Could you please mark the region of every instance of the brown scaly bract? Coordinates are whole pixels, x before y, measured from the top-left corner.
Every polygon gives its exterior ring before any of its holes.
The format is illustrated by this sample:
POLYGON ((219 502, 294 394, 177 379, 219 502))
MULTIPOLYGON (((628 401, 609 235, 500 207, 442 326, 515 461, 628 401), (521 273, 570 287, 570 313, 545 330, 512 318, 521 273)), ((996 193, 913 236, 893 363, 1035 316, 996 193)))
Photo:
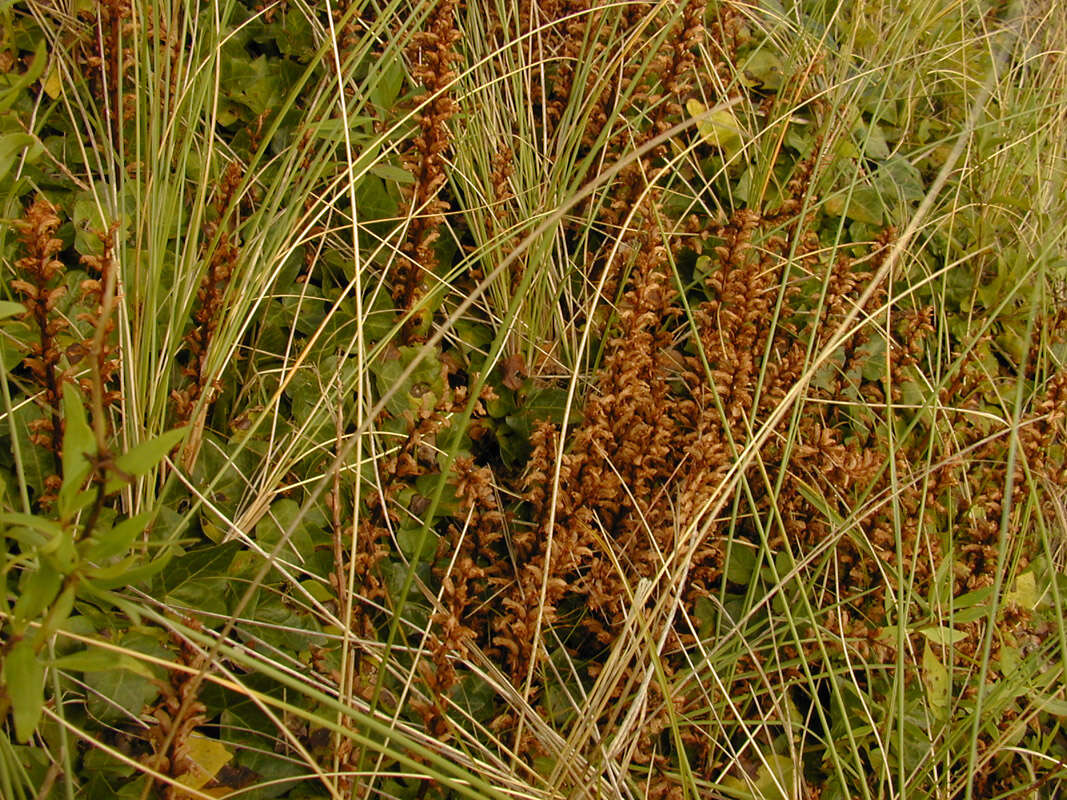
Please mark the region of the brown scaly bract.
POLYGON ((209 389, 208 403, 214 399, 215 387, 209 387, 205 360, 217 326, 229 282, 240 255, 240 243, 237 233, 236 211, 230 208, 243 177, 243 168, 235 161, 228 164, 216 190, 212 206, 216 220, 207 223, 204 232, 205 252, 211 247, 207 267, 197 292, 193 326, 183 339, 190 358, 181 370, 187 381, 184 386, 171 392, 177 425, 188 422, 195 406, 205 389, 209 389))
MULTIPOLYGON (((23 362, 43 391, 34 398, 43 413, 42 417, 30 423, 31 439, 35 444, 53 452, 56 475, 49 479, 49 489, 57 490, 62 472, 61 451, 62 443, 61 388, 65 373, 60 364, 63 352, 55 337, 70 325, 64 318, 53 313, 57 303, 67 292, 59 280, 66 266, 55 257, 62 248, 62 242, 53 236, 61 223, 55 208, 44 196, 39 196, 28 208, 23 218, 14 223, 24 256, 16 261, 17 274, 24 276, 10 281, 11 289, 24 298, 25 316, 38 330, 38 340, 29 345, 28 355, 23 362)), ((51 497, 49 492, 39 502, 48 502, 51 497)))
MULTIPOLYGON (((414 34, 407 53, 413 80, 426 90, 420 102, 426 103, 416 116, 418 131, 404 157, 404 163, 415 179, 409 191, 409 203, 414 214, 401 249, 407 258, 401 259, 395 283, 394 298, 402 310, 411 310, 421 296, 424 274, 434 271, 437 262, 433 247, 448 203, 440 198, 441 190, 447 180, 445 155, 450 143, 449 121, 458 109, 448 89, 456 77, 451 67, 458 57, 453 46, 461 35, 455 25, 454 15, 456 6, 455 0, 438 0, 424 23, 422 30, 414 34)), ((414 329, 409 325, 409 340, 414 329)))

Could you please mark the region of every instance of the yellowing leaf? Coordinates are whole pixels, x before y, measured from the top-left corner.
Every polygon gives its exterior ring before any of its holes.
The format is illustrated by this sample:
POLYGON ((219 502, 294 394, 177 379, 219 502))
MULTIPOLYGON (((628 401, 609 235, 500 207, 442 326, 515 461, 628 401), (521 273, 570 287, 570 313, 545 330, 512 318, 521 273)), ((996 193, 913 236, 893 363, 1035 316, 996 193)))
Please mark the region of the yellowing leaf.
POLYGON ((757 796, 769 800, 789 800, 793 795, 795 765, 789 757, 779 754, 772 754, 767 757, 767 764, 761 766, 757 777, 757 796))
POLYGON ((1032 570, 1016 576, 1014 589, 1006 593, 1004 597, 1004 603, 1014 603, 1020 607, 1032 610, 1038 606, 1038 596, 1035 576, 1032 570))
POLYGON ((741 139, 744 132, 737 122, 733 114, 727 109, 723 109, 707 113, 707 107, 697 99, 691 98, 686 103, 686 107, 690 115, 697 118, 697 129, 702 139, 706 142, 723 150, 725 154, 729 155, 737 151, 741 143, 741 139))
POLYGON ((42 81, 42 88, 49 97, 54 100, 62 93, 62 85, 60 73, 58 67, 54 65, 48 74, 42 81))
POLYGON ((738 800, 792 800, 795 777, 795 766, 789 757, 772 753, 766 756, 766 764, 761 764, 754 780, 750 778, 745 780, 732 775, 726 776, 718 786, 726 796, 738 800))
POLYGON ((949 708, 950 686, 950 676, 948 671, 938 658, 930 644, 925 644, 922 660, 922 679, 925 687, 930 708, 939 719, 947 719, 949 708))
POLYGON ((928 639, 932 643, 944 646, 951 646, 966 639, 968 635, 966 632, 943 626, 931 626, 920 629, 920 633, 928 639))
POLYGON ((198 790, 205 786, 233 756, 220 741, 193 732, 188 738, 182 751, 180 763, 188 766, 188 770, 177 778, 180 784, 198 790))

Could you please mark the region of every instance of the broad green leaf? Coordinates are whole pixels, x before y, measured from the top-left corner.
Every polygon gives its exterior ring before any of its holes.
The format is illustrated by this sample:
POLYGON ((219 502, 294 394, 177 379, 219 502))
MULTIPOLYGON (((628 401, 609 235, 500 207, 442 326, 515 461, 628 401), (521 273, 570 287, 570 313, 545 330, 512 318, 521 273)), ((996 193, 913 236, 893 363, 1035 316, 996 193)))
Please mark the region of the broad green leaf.
POLYGON ((795 768, 791 759, 784 755, 771 753, 765 757, 766 763, 761 765, 753 783, 731 775, 726 777, 718 787, 726 792, 728 796, 744 800, 791 800, 793 793, 794 776, 795 768))
MULTIPOLYGON (((159 687, 153 679, 144 675, 141 670, 110 669, 84 672, 84 681, 92 691, 88 694, 87 703, 89 712, 103 721, 111 721, 130 715, 135 717, 141 714, 147 704, 153 701, 159 694, 159 687)), ((115 643, 124 649, 162 659, 170 659, 174 655, 161 645, 157 637, 140 632, 131 632, 120 637, 115 643)), ((146 663, 141 665, 156 675, 146 663)))
POLYGON ((1018 647, 1005 644, 1001 646, 996 659, 998 663, 999 669, 1004 676, 1016 677, 1015 673, 1021 667, 1022 657, 1018 647))
POLYGON ((926 695, 931 709, 940 720, 948 717, 951 684, 949 672, 936 655, 931 645, 927 643, 924 648, 922 659, 922 678, 926 691, 926 695))
MULTIPOLYGON (((0 181, 4 178, 13 166, 18 163, 18 154, 25 149, 34 146, 38 140, 26 133, 13 132, 0 135, 0 181)), ((3 301, 5 305, 19 307, 18 311, 11 313, 22 313, 26 308, 19 303, 13 303, 9 301, 3 301)), ((3 316, 10 316, 10 313, 3 316)))
POLYGON ((388 219, 396 216, 399 208, 397 201, 390 193, 386 183, 378 175, 366 174, 358 183, 356 189, 356 202, 361 215, 368 220, 377 220, 388 219))
POLYGON ((59 97, 63 88, 62 77, 58 65, 54 65, 49 71, 48 75, 42 82, 42 88, 49 98, 53 100, 59 97))
POLYGON ((336 601, 336 596, 332 590, 324 583, 320 580, 311 579, 300 582, 300 586, 312 597, 316 600, 324 603, 336 601))
POLYGON ((744 585, 750 581, 756 566, 757 558, 757 550, 749 544, 735 541, 729 545, 729 553, 724 570, 727 580, 737 584, 744 585))
MULTIPOLYGON (((320 138, 330 141, 343 142, 345 138, 345 120, 339 119, 323 119, 308 126, 316 138, 320 138)), ((347 118, 349 139, 355 139, 366 140, 366 135, 361 131, 355 131, 356 127, 373 125, 373 119, 369 117, 356 116, 347 118)))
POLYGON ((312 536, 314 527, 324 521, 317 515, 308 513, 294 529, 293 524, 300 512, 300 504, 290 498, 284 498, 272 503, 269 513, 265 515, 255 527, 255 540, 267 553, 272 551, 286 531, 291 531, 286 546, 282 551, 282 557, 288 559, 296 558, 300 561, 311 554, 314 546, 312 536))
POLYGON ((440 373, 439 354, 431 353, 421 359, 413 371, 403 382, 398 384, 398 380, 408 366, 420 355, 422 348, 414 346, 390 347, 370 365, 379 392, 382 396, 396 388, 385 407, 393 417, 401 417, 405 411, 418 409, 427 403, 432 405, 443 389, 440 373))
MULTIPOLYGON (((108 231, 112 222, 111 213, 107 208, 102 207, 98 195, 105 198, 109 194, 103 186, 98 184, 97 193, 87 191, 79 193, 73 209, 72 221, 75 229, 75 249, 82 254, 100 255, 103 251, 104 245, 99 235, 108 231)), ((135 217, 137 210, 133 193, 123 191, 118 195, 119 207, 116 220, 120 223, 120 231, 125 229, 131 219, 135 217)))
POLYGON ((785 755, 773 754, 766 757, 767 763, 760 767, 757 780, 757 788, 761 796, 767 800, 775 799, 788 800, 793 796, 795 766, 792 759, 785 755))
MULTIPOLYGON (((92 587, 99 590, 105 590, 128 586, 134 586, 159 574, 172 560, 172 553, 168 550, 165 554, 142 566, 129 569, 113 577, 107 577, 114 568, 104 568, 98 571, 99 577, 93 575, 92 587)), ((130 563, 137 563, 135 559, 130 563)))
POLYGON ((121 522, 108 530, 98 530, 93 533, 90 546, 86 553, 86 558, 95 562, 101 562, 127 551, 137 536, 142 533, 151 521, 153 516, 152 512, 143 512, 121 522))
POLYGON ((714 629, 715 622, 720 618, 720 613, 718 608, 709 598, 701 596, 697 598, 694 604, 693 615, 694 620, 698 623, 698 634, 702 639, 709 637, 714 629))
POLYGON ((898 197, 907 203, 915 202, 922 199, 925 193, 920 171, 904 156, 897 154, 886 160, 877 174, 876 183, 881 194, 889 201, 895 201, 898 197))
POLYGON ((859 158, 860 152, 849 136, 842 136, 837 138, 833 147, 833 152, 837 158, 846 161, 859 158))
POLYGON ((1045 696, 1034 694, 1032 698, 1035 705, 1045 712, 1053 715, 1059 717, 1067 718, 1067 700, 1060 699, 1053 697, 1045 696))
POLYGON ((869 125, 861 123, 855 131, 856 142, 867 158, 880 160, 888 158, 891 153, 884 133, 880 125, 876 124, 869 125))
MULTIPOLYGON (((523 401, 520 396, 515 413, 508 414, 505 419, 506 424, 521 436, 528 439, 538 422, 561 423, 567 406, 567 391, 560 388, 549 387, 534 390, 523 401)), ((571 425, 580 423, 582 418, 578 409, 571 409, 571 425)))
POLYGON ((170 593, 185 583, 202 577, 208 578, 226 574, 227 568, 240 548, 240 542, 230 541, 221 544, 195 549, 173 560, 170 567, 157 583, 163 594, 170 593))
POLYGON ((783 65, 780 56, 769 47, 759 49, 750 55, 744 62, 742 66, 744 74, 750 84, 773 92, 781 89, 783 77, 783 65))
POLYGON ((91 714, 103 721, 113 721, 130 715, 135 716, 141 714, 144 707, 158 695, 159 689, 152 680, 126 670, 111 669, 104 671, 90 671, 84 673, 84 680, 93 692, 89 694, 88 707, 91 714))
POLYGON ((63 576, 47 562, 42 562, 37 569, 26 580, 21 588, 21 592, 14 606, 13 615, 16 621, 23 623, 34 620, 51 604, 58 594, 62 583, 63 576))
POLYGON ((968 635, 966 632, 943 626, 931 626, 920 629, 920 633, 928 639, 933 644, 945 646, 951 646, 965 640, 968 635))
POLYGON ((64 428, 62 462, 63 466, 63 483, 58 496, 59 513, 65 518, 69 518, 72 502, 82 487, 91 470, 91 464, 87 456, 95 453, 97 449, 95 440, 85 412, 84 402, 78 390, 68 382, 63 384, 63 400, 64 428))
POLYGON ((21 639, 7 654, 4 665, 4 676, 15 725, 16 738, 23 743, 29 741, 40 719, 44 701, 43 689, 44 667, 35 654, 32 642, 28 639, 21 639))
MULTIPOLYGON (((33 331, 24 320, 11 318, 8 314, 2 325, 3 335, 0 339, 0 356, 3 370, 9 372, 18 366, 28 354, 28 349, 34 340, 33 331)), ((0 301, 4 303, 4 309, 11 309, 18 305, 18 309, 11 312, 16 315, 24 313, 26 309, 23 304, 9 301, 0 301)))
POLYGON ((419 561, 424 559, 436 551, 439 537, 435 532, 419 527, 410 528, 404 527, 397 531, 396 538, 401 551, 408 560, 419 561))
POLYGON ((127 670, 147 678, 152 678, 154 673, 144 664, 126 653, 119 653, 97 647, 88 648, 56 659, 53 663, 56 668, 72 671, 87 672, 104 672, 112 670, 127 670))
POLYGON ((385 180, 394 182, 403 185, 414 183, 414 178, 409 171, 401 167, 386 163, 375 163, 369 169, 370 172, 385 180))
MULTIPOLYGON (((185 426, 167 431, 153 439, 143 442, 124 454, 115 459, 115 463, 119 470, 129 475, 138 476, 146 473, 159 464, 166 455, 184 438, 189 428, 185 426)), ((122 488, 123 482, 119 479, 119 485, 115 488, 122 488)), ((109 480, 109 489, 113 482, 109 480)))
MULTIPOLYGON (((446 485, 442 493, 441 500, 437 510, 437 516, 452 516, 460 509, 460 500, 455 487, 446 485)), ((415 480, 415 488, 420 495, 425 498, 430 498, 437 492, 437 485, 441 479, 441 474, 436 472, 418 476, 415 480)))

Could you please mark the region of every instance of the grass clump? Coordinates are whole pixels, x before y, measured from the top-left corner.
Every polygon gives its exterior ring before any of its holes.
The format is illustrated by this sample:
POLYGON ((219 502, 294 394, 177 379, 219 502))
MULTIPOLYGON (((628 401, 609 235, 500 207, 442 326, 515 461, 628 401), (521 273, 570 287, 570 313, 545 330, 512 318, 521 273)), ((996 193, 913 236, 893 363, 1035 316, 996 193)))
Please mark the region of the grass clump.
POLYGON ((87 2, 68 8, 26 0, 5 7, 0 67, 0 251, 8 294, 0 305, 3 572, 0 792, 4 797, 630 797, 819 798, 1058 796, 1064 780, 1065 419, 1063 12, 1054 5, 766 3, 189 3, 87 2))

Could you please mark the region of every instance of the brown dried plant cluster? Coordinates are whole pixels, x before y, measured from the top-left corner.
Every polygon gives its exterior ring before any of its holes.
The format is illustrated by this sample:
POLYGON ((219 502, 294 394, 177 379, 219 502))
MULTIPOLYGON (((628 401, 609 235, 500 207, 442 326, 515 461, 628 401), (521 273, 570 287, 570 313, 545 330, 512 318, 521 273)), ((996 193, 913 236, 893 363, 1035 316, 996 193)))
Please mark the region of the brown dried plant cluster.
POLYGON ((63 372, 59 365, 63 354, 61 347, 56 341, 56 335, 70 325, 54 313, 57 302, 66 294, 66 287, 59 284, 66 265, 55 257, 64 244, 53 236, 61 221, 53 204, 39 196, 27 210, 23 218, 15 223, 24 256, 16 262, 16 268, 22 277, 12 280, 11 288, 24 298, 27 318, 31 318, 39 334, 38 340, 30 345, 25 364, 42 390, 36 401, 43 411, 43 416, 31 424, 32 442, 53 452, 57 476, 61 475, 62 467, 60 456, 62 444, 61 388, 63 372))
MULTIPOLYGON (((440 362, 439 393, 426 391, 419 407, 407 410, 391 424, 404 430, 397 444, 379 458, 376 466, 380 479, 379 488, 361 503, 359 528, 352 548, 348 546, 352 524, 345 489, 337 482, 327 501, 334 521, 334 569, 330 577, 337 598, 350 597, 350 579, 357 588, 347 625, 356 635, 372 641, 380 636, 384 610, 397 600, 387 587, 389 556, 398 549, 397 538, 419 522, 432 500, 410 490, 417 478, 439 475, 439 458, 455 418, 464 412, 469 390, 455 358, 444 357, 440 362)), ((436 739, 446 739, 452 734, 448 717, 448 698, 459 679, 453 662, 466 655, 471 642, 487 647, 491 638, 488 620, 472 618, 472 604, 480 603, 492 580, 506 567, 498 557, 503 516, 489 469, 462 458, 453 465, 443 502, 457 504, 456 517, 465 523, 450 525, 438 539, 436 577, 441 583, 441 597, 429 619, 426 661, 420 671, 424 690, 412 705, 436 739)), ((355 694, 370 701, 378 676, 377 656, 357 648, 348 665, 349 675, 341 676, 322 658, 317 667, 348 685, 355 694)), ((485 405, 494 395, 488 386, 473 407, 474 422, 487 416, 485 405)), ((342 742, 341 761, 356 757, 349 743, 342 742)), ((438 536, 432 530, 427 533, 430 541, 438 536)))
POLYGON ((212 402, 216 391, 214 386, 209 387, 205 359, 224 305, 226 290, 240 254, 240 242, 236 229, 238 225, 236 210, 231 208, 244 177, 243 167, 234 160, 227 167, 217 187, 212 205, 216 219, 206 224, 204 232, 204 249, 208 259, 207 267, 197 292, 193 328, 185 335, 185 345, 189 356, 181 371, 188 380, 184 386, 171 392, 177 425, 191 420, 194 407, 208 388, 207 404, 212 402))
MULTIPOLYGON (((190 751, 190 738, 199 726, 206 722, 206 707, 197 697, 200 681, 197 676, 206 663, 204 653, 182 637, 172 633, 172 639, 176 649, 175 668, 171 670, 169 681, 155 680, 160 692, 159 699, 147 714, 156 722, 147 730, 151 751, 141 757, 142 762, 154 770, 177 781, 191 774, 195 776, 202 768, 190 751)), ((171 800, 184 800, 188 795, 174 783, 157 786, 161 797, 171 800)), ((197 625, 193 620, 186 620, 187 624, 197 625)))
MULTIPOLYGON (((408 193, 408 201, 413 213, 402 247, 404 256, 395 277, 394 298, 402 310, 411 310, 422 296, 425 275, 432 272, 436 262, 433 246, 439 235, 439 228, 448 205, 439 195, 447 179, 446 153, 450 145, 449 121, 458 110, 450 89, 455 79, 453 65, 459 57, 454 46, 462 36, 456 27, 454 0, 437 0, 406 50, 414 85, 423 87, 424 93, 418 100, 419 110, 416 116, 417 131, 403 160, 415 180, 408 193)), ((409 338, 417 325, 408 327, 409 338)))
MULTIPOLYGON (((806 238, 799 219, 783 231, 768 233, 768 219, 746 209, 715 230, 713 265, 705 283, 710 299, 694 308, 694 327, 680 321, 682 311, 656 248, 640 248, 597 381, 559 457, 559 426, 541 424, 526 477, 526 497, 538 525, 513 537, 516 578, 503 586, 493 629, 513 680, 521 684, 537 651, 535 629, 589 632, 571 639, 574 658, 590 660, 590 678, 599 673, 598 655, 625 630, 631 592, 640 579, 653 579, 682 542, 686 527, 702 523, 701 512, 738 454, 804 373, 809 343, 822 346, 860 295, 887 252, 893 233, 888 230, 865 256, 821 264, 817 241, 806 238), (824 302, 816 307, 818 279, 792 289, 785 267, 790 251, 817 276, 826 275, 824 302)), ((948 395, 952 427, 919 425, 910 436, 893 437, 898 422, 916 412, 901 397, 910 387, 921 388, 925 354, 937 337, 929 308, 895 313, 883 353, 885 376, 869 376, 876 333, 863 327, 845 341, 827 377, 808 388, 806 410, 796 420, 790 445, 788 416, 776 429, 743 477, 749 493, 736 516, 712 521, 695 546, 682 601, 691 620, 698 616, 698 603, 729 588, 723 563, 727 544, 792 553, 797 560, 829 550, 839 580, 822 582, 811 603, 826 612, 826 628, 862 663, 892 663, 896 653, 887 638, 890 577, 903 567, 917 596, 930 598, 947 559, 953 597, 994 583, 1010 441, 1006 430, 994 435, 965 407, 979 398, 948 395), (854 420, 859 405, 882 410, 861 428, 854 420), (954 550, 930 532, 953 530, 954 550), (838 528, 833 518, 855 521, 851 536, 838 528), (760 473, 783 479, 774 490, 760 473)), ((1025 377, 1046 387, 1020 427, 1020 458, 1015 469, 1013 509, 1025 509, 1030 479, 1067 487, 1063 448, 1067 373, 1049 374, 1031 362, 1025 377)), ((782 655, 820 660, 819 646, 813 639, 802 653, 756 651, 746 659, 750 676, 732 689, 740 699, 761 694, 761 674, 778 671, 786 682, 801 679, 798 669, 776 666, 782 655)), ((698 636, 679 616, 669 638, 665 670, 684 670, 698 636)), ((967 638, 943 657, 965 669, 977 658, 983 622, 966 625, 967 638)), ((685 737, 710 775, 723 767, 723 753, 705 736, 691 730, 685 737)), ((1028 611, 1014 608, 1000 635, 1041 641, 1050 632, 1027 627, 1028 611)), ((1023 514, 1017 510, 1008 523, 1024 566, 1037 542, 1028 541, 1023 514)), ((961 355, 962 369, 978 385, 979 359, 961 355)), ((649 731, 668 725, 663 707, 648 721, 649 731)), ((702 689, 680 703, 700 709, 702 689)), ((879 290, 869 299, 867 309, 879 306, 886 296, 879 290)), ((923 652, 920 636, 910 643, 912 654, 923 652)), ((651 750, 634 757, 637 762, 656 760, 651 750)), ((626 686, 625 674, 614 684, 619 692, 626 686)))
POLYGON ((99 255, 81 255, 80 260, 91 275, 80 282, 74 297, 68 296, 68 267, 59 257, 64 243, 54 236, 61 223, 58 210, 45 198, 39 195, 14 224, 23 256, 15 261, 16 278, 9 282, 14 293, 23 299, 26 310, 23 317, 35 331, 34 339, 25 344, 26 354, 22 361, 37 391, 30 393, 42 414, 28 423, 31 442, 51 453, 55 472, 44 479, 44 492, 35 499, 42 507, 51 504, 62 481, 62 451, 63 431, 62 386, 67 380, 81 389, 92 415, 105 415, 100 421, 104 432, 111 430, 105 412, 121 398, 115 386, 119 367, 112 315, 104 300, 108 285, 114 285, 116 264, 112 248, 116 227, 96 234, 102 246, 99 255), (84 335, 70 323, 72 319, 84 325, 84 335))
POLYGON ((86 68, 93 96, 102 101, 107 111, 113 142, 121 142, 123 124, 133 117, 135 96, 129 89, 129 76, 136 63, 132 49, 126 43, 130 41, 134 23, 131 3, 127 0, 98 0, 88 6, 79 8, 78 18, 91 26, 77 49, 86 68))
MULTIPOLYGON (((533 697, 539 697, 544 635, 554 631, 593 681, 602 669, 599 660, 625 629, 632 587, 656 576, 684 543, 693 547, 679 614, 667 636, 666 674, 686 670, 700 636, 690 625, 701 603, 738 589, 726 575, 728 547, 833 565, 811 600, 836 644, 862 663, 893 663, 888 576, 905 569, 917 597, 934 596, 947 562, 950 594, 957 597, 994 582, 1010 437, 992 431, 973 410, 997 402, 978 348, 958 354, 959 369, 945 379, 937 409, 923 408, 941 332, 930 307, 896 307, 878 323, 856 327, 807 387, 800 414, 782 418, 741 477, 733 513, 709 521, 706 508, 743 450, 805 374, 813 356, 827 346, 885 260, 896 233, 889 227, 865 247, 830 256, 816 234, 820 220, 811 186, 816 156, 796 164, 773 208, 743 208, 721 223, 672 218, 656 176, 667 151, 660 148, 621 171, 596 216, 604 242, 586 257, 589 275, 603 275, 608 300, 618 291, 603 360, 578 418, 561 445, 559 424, 544 422, 534 431, 530 461, 520 485, 528 525, 516 525, 505 540, 491 473, 472 464, 458 464, 455 479, 468 525, 450 529, 436 561, 443 608, 432 617, 437 631, 424 677, 430 696, 422 716, 435 735, 443 735, 449 693, 472 642, 503 664, 517 686, 524 686, 533 667, 533 697), (704 301, 682 303, 674 275, 694 248, 702 263, 704 301), (953 530, 954 547, 931 532, 953 530), (607 256, 616 242, 626 259, 607 256)), ((719 5, 706 26, 703 3, 689 4, 642 76, 624 62, 613 82, 593 99, 583 145, 589 148, 615 120, 615 96, 627 90, 648 113, 640 126, 609 131, 607 153, 619 156, 677 123, 694 86, 711 86, 727 77, 740 38, 741 16, 730 4, 719 5), (703 75, 694 55, 700 46, 722 60, 703 75)), ((1034 352, 1023 366, 1024 378, 1045 389, 1022 423, 1012 507, 1023 508, 1031 479, 1067 486, 1063 456, 1065 375, 1053 375, 1034 352)), ((798 667, 780 665, 783 658, 821 659, 823 645, 813 638, 776 652, 756 649, 740 660, 745 675, 734 688, 741 708, 764 692, 768 671, 786 686, 801 679, 798 667)), ((597 14, 579 2, 523 7, 531 25, 566 17, 566 24, 546 27, 534 46, 586 53, 597 14)), ((664 700, 653 693, 636 761, 670 771, 655 738, 669 724, 664 700)), ((571 59, 562 58, 546 95, 544 120, 552 127, 561 120, 575 86, 571 59)), ((704 775, 729 767, 726 752, 694 727, 682 736, 704 775)), ((983 623, 972 622, 965 641, 940 656, 962 668, 974 661, 983 623)), ((493 161, 496 201, 508 202, 510 149, 493 161)), ((1027 627, 1027 612, 1014 608, 1003 630, 1012 637, 1046 636, 1027 627)), ((1024 564, 1033 548, 1017 511, 1008 523, 1024 564)), ((910 638, 906 681, 916 684, 923 641, 910 638)), ((883 307, 888 296, 884 284, 866 297, 863 312, 883 307)), ((680 709, 703 707, 703 690, 671 700, 680 709)), ((788 80, 794 99, 811 97, 811 83, 788 80)), ((664 777, 654 782, 656 796, 678 789, 664 777)), ((616 677, 613 696, 622 698, 631 674, 616 677)), ((515 743, 520 753, 535 753, 538 745, 531 739, 515 743)), ((1051 318, 1040 323, 1048 332, 1064 326, 1051 318)))
MULTIPOLYGON (((629 597, 641 581, 656 583, 681 552, 688 552, 680 612, 665 631, 664 674, 686 674, 708 641, 692 621, 744 587, 729 553, 761 554, 747 581, 780 563, 803 564, 812 572, 810 603, 823 629, 777 648, 757 646, 741 657, 731 695, 735 714, 769 717, 759 703, 770 674, 782 692, 804 684, 798 661, 846 653, 854 663, 884 666, 897 659, 892 577, 903 570, 916 597, 960 597, 995 580, 1010 438, 979 412, 1004 406, 992 379, 986 347, 965 347, 940 330, 932 307, 896 303, 884 312, 892 285, 869 287, 896 239, 893 227, 840 252, 825 246, 817 233, 825 223, 815 192, 816 154, 791 166, 774 200, 712 220, 678 216, 663 185, 668 149, 661 147, 630 163, 584 208, 594 223, 576 213, 565 235, 583 241, 584 279, 604 287, 600 302, 611 307, 611 323, 574 317, 603 335, 603 358, 568 429, 547 420, 536 425, 524 473, 494 472, 492 459, 461 458, 452 466, 442 519, 428 521, 439 543, 423 593, 430 607, 414 712, 438 741, 453 737, 452 703, 474 649, 495 660, 547 718, 546 639, 554 638, 591 684, 604 674, 604 658, 632 622, 629 597), (811 358, 829 345, 848 315, 875 315, 837 344, 831 360, 810 376, 811 358), (744 451, 802 380, 806 382, 797 411, 778 420, 756 453, 744 451), (741 457, 746 465, 716 519, 707 514, 741 457), (953 370, 940 373, 946 345, 953 370), (520 500, 505 506, 501 490, 520 500)), ((581 96, 586 117, 580 146, 610 164, 682 121, 688 97, 723 100, 713 87, 729 86, 745 24, 738 4, 686 3, 668 27, 649 25, 647 4, 628 6, 604 26, 607 9, 577 1, 519 5, 519 30, 538 31, 529 48, 550 67, 536 116, 551 141, 581 96), (577 77, 576 58, 606 53, 621 40, 637 52, 654 40, 658 49, 646 62, 624 57, 610 76, 577 77)), ((464 404, 466 378, 447 349, 441 355, 441 393, 390 426, 400 443, 375 462, 381 482, 362 510, 354 552, 345 545, 342 490, 335 485, 335 591, 345 597, 353 572, 359 595, 350 623, 359 636, 379 638, 393 597, 386 574, 404 524, 428 514, 429 500, 410 488, 441 469, 441 447, 464 404)), ((425 104, 404 162, 415 178, 402 268, 393 289, 398 308, 411 310, 437 260, 432 248, 443 220, 456 48, 455 3, 436 3, 406 57, 425 104)), ((1011 506, 1024 508, 1032 480, 1067 487, 1063 448, 1067 382, 1031 349, 1020 374, 1041 392, 1021 423, 1011 506)), ((651 688, 633 762, 650 766, 650 796, 675 796, 679 790, 659 735, 670 723, 667 707, 695 715, 708 704, 704 688, 691 680, 686 691, 670 699, 651 688)), ((738 764, 697 722, 681 732, 691 763, 710 780, 738 764)), ((492 157, 489 192, 493 207, 515 208, 512 144, 504 140, 492 157)), ((944 663, 971 670, 985 622, 961 625, 968 638, 938 652, 944 663)), ((814 96, 818 65, 784 80, 791 105, 804 102, 816 117, 827 110, 814 96)), ((1000 633, 1037 642, 1049 633, 1030 626, 1026 609, 1011 608, 1000 633)), ((368 700, 379 677, 368 653, 352 665, 356 693, 368 700)), ((1009 516, 1009 537, 1023 566, 1034 551, 1019 510, 1009 516)), ((920 683, 921 637, 908 634, 905 682, 920 683)), ((625 665, 611 680, 609 700, 624 700, 640 677, 625 665)), ((521 388, 526 366, 514 355, 499 370, 509 391, 521 388)), ((877 696, 876 673, 855 670, 856 686, 877 696)), ((512 746, 531 760, 540 748, 530 735, 512 746)), ((1063 335, 1063 319, 1038 320, 1048 335, 1063 335)), ((496 210, 483 223, 491 238, 504 229, 496 210)), ((491 728, 506 731, 515 720, 502 708, 491 728)), ((511 34, 498 18, 490 33, 502 41, 511 34)), ((472 440, 494 424, 471 426, 472 440)), ((759 99, 768 114, 776 97, 759 99)))

